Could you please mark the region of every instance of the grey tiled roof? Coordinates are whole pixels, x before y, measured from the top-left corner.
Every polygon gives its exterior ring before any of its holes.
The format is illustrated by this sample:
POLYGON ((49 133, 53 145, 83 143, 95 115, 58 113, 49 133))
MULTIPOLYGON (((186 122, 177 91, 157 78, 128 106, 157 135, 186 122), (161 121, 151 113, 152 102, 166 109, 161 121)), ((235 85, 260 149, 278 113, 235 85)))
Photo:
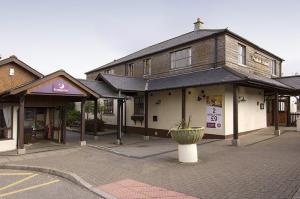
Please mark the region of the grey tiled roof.
POLYGON ((148 87, 148 91, 159 90, 177 88, 183 87, 196 86, 208 85, 233 82, 244 80, 242 78, 232 73, 224 68, 220 67, 221 68, 217 68, 206 70, 196 72, 185 74, 175 76, 156 79, 149 80, 148 87))
POLYGON ((107 74, 100 74, 100 78, 102 77, 104 81, 111 85, 113 87, 117 90, 130 91, 145 91, 145 87, 147 80, 143 78, 129 77, 123 76, 119 76, 107 74))
POLYGON ((269 87, 273 87, 279 89, 294 89, 291 87, 274 79, 269 78, 256 75, 251 73, 247 73, 239 70, 224 66, 220 67, 189 73, 172 76, 153 79, 147 80, 143 78, 128 77, 120 76, 105 74, 101 74, 100 78, 117 90, 128 91, 152 91, 159 90, 180 88, 184 87, 199 86, 203 86, 217 84, 236 82, 253 83, 264 85, 269 87))
POLYGON ((104 82, 100 81, 92 80, 86 80, 78 79, 79 81, 87 87, 95 92, 100 96, 104 98, 118 98, 118 92, 104 82))
POLYGON ((276 80, 284 84, 294 88, 294 89, 299 90, 300 90, 300 76, 289 76, 285 77, 277 78, 276 80))
POLYGON ((289 86, 280 82, 275 79, 269 78, 262 76, 251 73, 245 72, 241 70, 236 69, 226 68, 229 70, 233 70, 233 72, 242 77, 243 75, 246 80, 255 82, 260 83, 266 84, 270 86, 277 87, 285 89, 291 89, 293 88, 289 86))
POLYGON ((121 58, 107 64, 99 67, 88 72, 86 73, 88 73, 112 66, 118 64, 138 58, 144 56, 148 55, 174 47, 183 44, 203 38, 210 36, 214 34, 222 32, 226 30, 227 29, 200 29, 202 30, 194 31, 190 32, 171 39, 162 42, 145 48, 121 58))

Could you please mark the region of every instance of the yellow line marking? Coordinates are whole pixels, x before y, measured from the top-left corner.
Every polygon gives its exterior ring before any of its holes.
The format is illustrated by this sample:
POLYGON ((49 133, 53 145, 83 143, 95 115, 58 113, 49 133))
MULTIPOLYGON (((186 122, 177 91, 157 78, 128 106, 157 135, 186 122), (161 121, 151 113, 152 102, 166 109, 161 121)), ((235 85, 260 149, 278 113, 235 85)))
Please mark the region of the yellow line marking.
POLYGON ((17 193, 24 192, 30 190, 31 190, 45 186, 55 183, 59 182, 61 180, 55 180, 45 183, 29 187, 22 189, 21 189, 14 191, 2 194, 0 194, 0 197, 4 197, 10 195, 16 194, 17 193))
POLYGON ((27 175, 31 175, 34 173, 0 173, 0 176, 22 176, 27 175))
POLYGON ((17 185, 34 177, 40 174, 34 174, 32 175, 17 181, 6 186, 0 188, 0 192, 1 191, 6 189, 17 185))

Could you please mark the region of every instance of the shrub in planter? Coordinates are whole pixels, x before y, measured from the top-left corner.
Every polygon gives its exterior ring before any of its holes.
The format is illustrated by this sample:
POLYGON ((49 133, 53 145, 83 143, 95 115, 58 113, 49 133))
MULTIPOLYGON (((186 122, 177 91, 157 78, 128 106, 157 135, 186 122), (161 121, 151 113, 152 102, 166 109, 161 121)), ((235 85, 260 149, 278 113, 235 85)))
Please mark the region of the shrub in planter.
MULTIPOLYGON (((93 132, 94 130, 94 121, 96 120, 92 119, 90 120, 86 120, 85 125, 86 131, 89 132, 93 132)), ((96 121, 97 123, 97 131, 103 131, 104 129, 104 121, 102 120, 97 119, 96 121)))
POLYGON ((168 131, 171 135, 172 139, 178 143, 178 157, 180 162, 197 162, 198 160, 197 147, 197 142, 203 137, 204 133, 204 128, 200 127, 201 128, 191 128, 190 125, 190 117, 188 123, 184 121, 182 121, 178 124, 176 128, 173 128, 168 131))

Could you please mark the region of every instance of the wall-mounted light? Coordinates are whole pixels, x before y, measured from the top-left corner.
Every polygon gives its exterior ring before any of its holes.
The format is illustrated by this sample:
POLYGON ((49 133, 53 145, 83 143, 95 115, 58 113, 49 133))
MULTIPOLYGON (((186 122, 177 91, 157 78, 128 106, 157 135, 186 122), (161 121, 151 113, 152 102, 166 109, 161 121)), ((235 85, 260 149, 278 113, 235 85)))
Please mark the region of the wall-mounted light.
POLYGON ((238 102, 246 102, 247 101, 244 96, 239 96, 238 98, 238 102))
POLYGON ((161 105, 161 100, 159 100, 161 99, 157 100, 155 104, 159 105, 160 103, 161 105))

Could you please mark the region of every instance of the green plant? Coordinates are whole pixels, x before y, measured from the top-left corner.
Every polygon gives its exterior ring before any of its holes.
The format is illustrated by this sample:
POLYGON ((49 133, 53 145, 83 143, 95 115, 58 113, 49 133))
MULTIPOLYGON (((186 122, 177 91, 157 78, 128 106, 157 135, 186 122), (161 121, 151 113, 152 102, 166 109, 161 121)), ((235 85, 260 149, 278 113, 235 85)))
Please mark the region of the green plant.
POLYGON ((67 126, 79 126, 80 122, 81 115, 80 111, 74 110, 69 110, 67 113, 67 117, 66 122, 67 126))
POLYGON ((202 127, 198 128, 194 128, 190 127, 190 120, 191 122, 190 116, 188 121, 189 122, 187 122, 183 120, 176 124, 176 127, 169 130, 169 134, 171 134, 172 139, 178 143, 181 144, 194 144, 198 142, 203 137, 204 133, 204 128, 202 127))

